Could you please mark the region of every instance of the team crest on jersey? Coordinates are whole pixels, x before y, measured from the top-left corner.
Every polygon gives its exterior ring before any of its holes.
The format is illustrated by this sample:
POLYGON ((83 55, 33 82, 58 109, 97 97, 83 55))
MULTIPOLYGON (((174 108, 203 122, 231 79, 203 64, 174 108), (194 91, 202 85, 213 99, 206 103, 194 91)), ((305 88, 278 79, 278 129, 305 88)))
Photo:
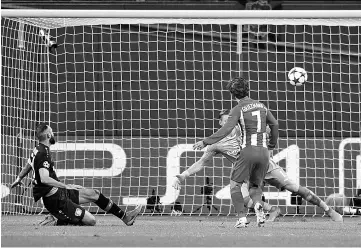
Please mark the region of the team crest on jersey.
POLYGON ((48 161, 44 161, 43 164, 43 165, 45 168, 49 168, 50 165, 48 161))
POLYGON ((79 208, 77 208, 75 212, 75 216, 79 216, 77 217, 81 216, 82 212, 83 211, 79 208))
POLYGON ((240 151, 239 149, 235 149, 237 150, 227 151, 227 154, 234 157, 237 156, 240 151))

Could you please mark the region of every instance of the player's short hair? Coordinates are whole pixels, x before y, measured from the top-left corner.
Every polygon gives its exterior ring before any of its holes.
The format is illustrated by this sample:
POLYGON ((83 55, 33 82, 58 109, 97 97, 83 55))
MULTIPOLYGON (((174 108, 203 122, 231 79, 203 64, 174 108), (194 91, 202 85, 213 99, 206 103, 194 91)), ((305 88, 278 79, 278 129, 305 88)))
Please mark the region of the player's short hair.
POLYGON ((40 123, 36 128, 36 136, 39 141, 42 141, 46 139, 46 135, 44 135, 44 131, 48 128, 48 125, 45 123, 40 123))
POLYGON ((237 77, 235 78, 234 78, 228 83, 227 88, 229 91, 235 98, 240 99, 241 99, 248 96, 249 94, 249 82, 245 79, 241 77, 237 77))
POLYGON ((217 118, 222 119, 220 118, 224 115, 229 115, 230 111, 229 109, 225 109, 221 110, 221 112, 219 113, 219 117, 217 118))

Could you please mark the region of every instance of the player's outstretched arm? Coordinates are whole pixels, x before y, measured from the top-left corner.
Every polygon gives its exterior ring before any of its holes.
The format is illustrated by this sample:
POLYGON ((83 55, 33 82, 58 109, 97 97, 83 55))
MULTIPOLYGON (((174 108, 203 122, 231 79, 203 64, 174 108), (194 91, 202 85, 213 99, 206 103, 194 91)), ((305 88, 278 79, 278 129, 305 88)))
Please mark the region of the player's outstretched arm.
POLYGON ((21 171, 15 181, 11 184, 11 188, 13 188, 17 186, 17 185, 21 185, 22 183, 21 181, 32 169, 31 165, 28 162, 26 165, 21 171))
POLYGON ((179 190, 181 189, 181 185, 185 179, 191 175, 192 175, 203 169, 206 164, 210 162, 213 157, 213 153, 207 152, 205 152, 201 158, 197 161, 190 167, 181 174, 174 176, 177 178, 175 178, 172 186, 176 189, 179 190))
POLYGON ((279 128, 278 122, 270 111, 268 109, 267 113, 267 117, 266 115, 267 120, 267 124, 269 125, 271 131, 270 132, 270 138, 268 148, 271 149, 275 148, 275 147, 277 144, 279 134, 278 131, 278 126, 279 128))

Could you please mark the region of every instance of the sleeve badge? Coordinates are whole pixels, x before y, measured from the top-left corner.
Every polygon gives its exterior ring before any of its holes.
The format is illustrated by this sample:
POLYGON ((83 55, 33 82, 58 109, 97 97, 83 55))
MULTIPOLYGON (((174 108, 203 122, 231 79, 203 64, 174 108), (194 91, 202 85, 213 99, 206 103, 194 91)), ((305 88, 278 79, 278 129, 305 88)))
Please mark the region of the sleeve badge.
POLYGON ((77 217, 81 216, 82 212, 83 211, 79 208, 77 208, 75 212, 75 216, 79 216, 77 217))
POLYGON ((43 165, 45 168, 49 168, 50 166, 50 165, 48 161, 44 161, 43 164, 43 165))

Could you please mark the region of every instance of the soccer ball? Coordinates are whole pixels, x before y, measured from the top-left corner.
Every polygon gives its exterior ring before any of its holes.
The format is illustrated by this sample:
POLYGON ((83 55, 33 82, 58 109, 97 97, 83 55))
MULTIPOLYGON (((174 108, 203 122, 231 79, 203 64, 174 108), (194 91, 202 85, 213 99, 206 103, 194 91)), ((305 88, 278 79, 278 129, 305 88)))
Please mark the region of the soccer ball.
POLYGON ((338 193, 329 195, 325 201, 325 203, 329 206, 334 208, 337 213, 343 214, 343 208, 349 206, 350 201, 342 194, 336 194, 338 193))
POLYGON ((297 67, 295 67, 289 71, 288 76, 289 79, 291 84, 295 86, 300 86, 304 84, 307 80, 307 73, 303 68, 297 67))

